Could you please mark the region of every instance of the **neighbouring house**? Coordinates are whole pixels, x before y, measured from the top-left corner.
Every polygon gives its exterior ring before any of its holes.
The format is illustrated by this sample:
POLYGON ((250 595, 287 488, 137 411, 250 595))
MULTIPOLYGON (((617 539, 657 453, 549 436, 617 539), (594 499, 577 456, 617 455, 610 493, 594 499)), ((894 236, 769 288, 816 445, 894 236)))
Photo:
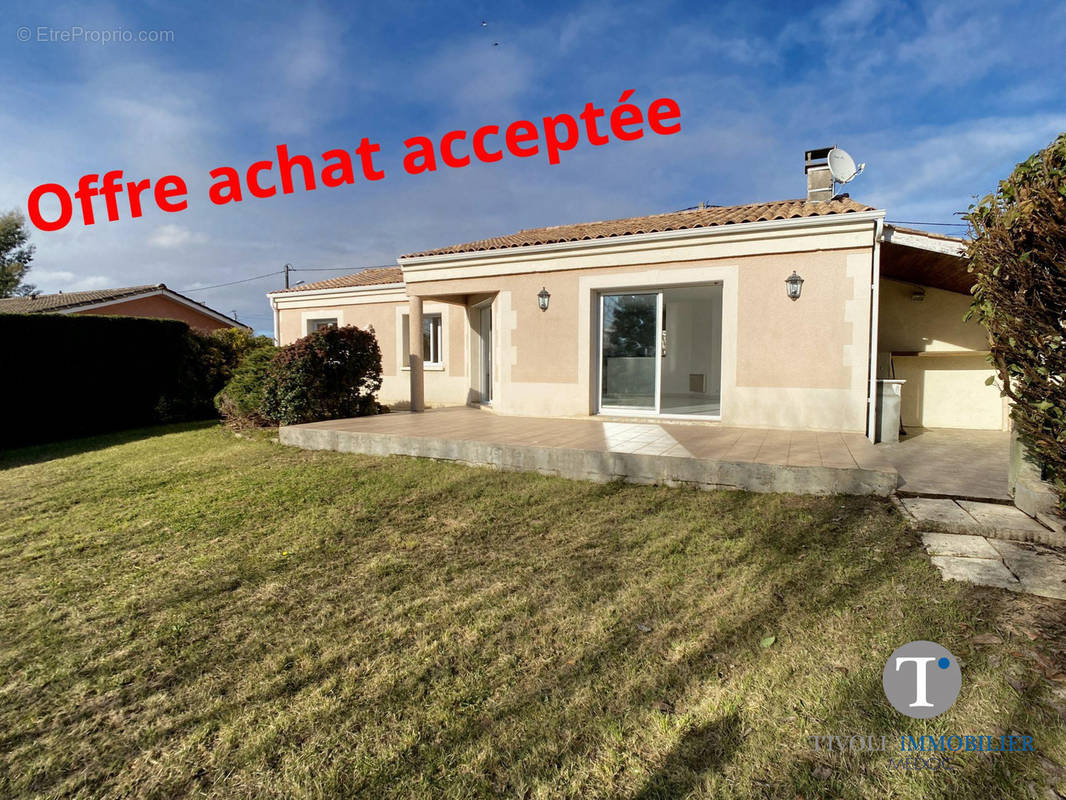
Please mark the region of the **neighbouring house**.
POLYGON ((1004 429, 1008 420, 1005 402, 989 378, 986 335, 976 323, 962 321, 971 300, 962 240, 885 223, 885 212, 834 193, 825 158, 828 148, 806 153, 806 198, 728 207, 705 206, 650 216, 540 228, 401 256, 397 265, 269 293, 278 343, 285 345, 325 325, 373 327, 384 357, 381 402, 412 407, 477 404, 503 414, 563 417, 601 415, 717 421, 726 425, 859 432, 875 438, 879 379, 902 379, 902 421, 911 426, 1004 429))
POLYGON ((179 320, 187 323, 191 328, 204 332, 236 327, 250 330, 249 326, 167 288, 164 283, 116 289, 105 289, 32 295, 0 299, 0 313, 18 313, 35 314, 39 313, 82 314, 141 317, 179 320))

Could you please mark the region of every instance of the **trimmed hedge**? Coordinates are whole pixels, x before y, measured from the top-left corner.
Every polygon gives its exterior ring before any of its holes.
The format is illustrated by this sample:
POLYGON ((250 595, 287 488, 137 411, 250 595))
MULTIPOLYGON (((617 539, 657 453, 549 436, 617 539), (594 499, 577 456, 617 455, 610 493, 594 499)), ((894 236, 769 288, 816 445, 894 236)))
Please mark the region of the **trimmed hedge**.
POLYGON ((4 388, 0 393, 0 447, 22 446, 166 422, 215 417, 212 398, 229 376, 225 347, 208 336, 197 334, 181 321, 105 316, 44 314, 40 315, 0 314, 0 349, 4 388))
POLYGON ((974 234, 968 249, 970 268, 976 279, 971 314, 988 330, 992 361, 1004 394, 1012 400, 1011 416, 1021 441, 1038 461, 1059 495, 1060 504, 1066 511, 1066 133, 1060 134, 1052 143, 1017 166, 995 191, 970 208, 966 217, 974 234))

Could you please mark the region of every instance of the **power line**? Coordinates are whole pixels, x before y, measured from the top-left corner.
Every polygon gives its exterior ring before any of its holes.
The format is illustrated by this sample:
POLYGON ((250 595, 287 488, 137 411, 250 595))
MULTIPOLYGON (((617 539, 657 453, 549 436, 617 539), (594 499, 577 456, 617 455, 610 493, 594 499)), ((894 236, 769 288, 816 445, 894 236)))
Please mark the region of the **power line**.
POLYGON ((279 275, 284 274, 282 270, 274 272, 235 281, 210 286, 179 290, 180 292, 185 293, 200 292, 249 282, 279 275))

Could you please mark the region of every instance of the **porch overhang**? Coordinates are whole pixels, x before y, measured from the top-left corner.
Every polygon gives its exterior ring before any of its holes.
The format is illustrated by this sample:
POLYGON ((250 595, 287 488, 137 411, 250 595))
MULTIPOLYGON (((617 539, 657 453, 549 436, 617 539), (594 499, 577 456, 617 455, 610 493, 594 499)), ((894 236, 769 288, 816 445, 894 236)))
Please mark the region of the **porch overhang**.
POLYGON ((968 271, 966 255, 967 241, 960 239, 892 225, 885 224, 881 243, 880 266, 881 277, 968 295, 974 283, 973 275, 968 271))

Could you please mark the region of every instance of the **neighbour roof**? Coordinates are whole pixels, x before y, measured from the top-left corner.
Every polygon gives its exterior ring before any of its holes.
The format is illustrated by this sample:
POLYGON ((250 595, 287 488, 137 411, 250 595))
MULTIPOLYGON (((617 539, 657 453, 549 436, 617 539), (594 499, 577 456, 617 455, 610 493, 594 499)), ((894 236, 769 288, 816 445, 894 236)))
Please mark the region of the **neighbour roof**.
POLYGON ((0 299, 0 313, 37 313, 64 310, 81 306, 122 299, 167 287, 162 284, 110 289, 105 289, 49 294, 40 294, 35 296, 15 297, 0 299))
POLYGON ((289 292, 301 292, 311 290, 316 290, 404 283, 401 267, 385 267, 381 268, 366 269, 356 273, 292 287, 269 293, 278 294, 289 292))
POLYGON ((798 199, 733 206, 713 206, 639 217, 529 229, 512 234, 409 254, 404 258, 534 246, 538 245, 622 236, 626 235, 729 225, 754 222, 863 212, 876 210, 845 195, 840 195, 829 201, 812 202, 804 199, 798 199))
POLYGON ((203 309, 204 313, 222 320, 228 320, 236 327, 250 327, 207 306, 170 289, 164 283, 131 287, 33 295, 0 299, 0 313, 15 313, 28 314, 69 311, 82 307, 105 303, 121 301, 150 293, 163 292, 188 304, 203 309))

